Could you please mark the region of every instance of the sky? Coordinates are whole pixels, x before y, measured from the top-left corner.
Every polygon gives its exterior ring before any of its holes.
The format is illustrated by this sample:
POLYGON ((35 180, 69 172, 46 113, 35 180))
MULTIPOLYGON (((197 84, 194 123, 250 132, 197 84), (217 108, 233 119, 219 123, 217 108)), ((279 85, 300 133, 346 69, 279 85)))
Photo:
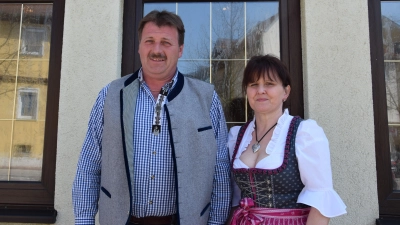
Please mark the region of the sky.
POLYGON ((387 17, 398 24, 400 24, 400 1, 382 1, 381 4, 381 9, 382 15, 387 17))

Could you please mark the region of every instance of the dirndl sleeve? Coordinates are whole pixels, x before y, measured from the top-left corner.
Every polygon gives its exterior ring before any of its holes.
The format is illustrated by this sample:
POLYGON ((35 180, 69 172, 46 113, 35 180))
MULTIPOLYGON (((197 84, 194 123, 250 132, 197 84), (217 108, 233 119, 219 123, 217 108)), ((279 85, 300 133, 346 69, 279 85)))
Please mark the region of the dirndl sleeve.
POLYGON ((346 206, 335 190, 333 189, 332 176, 330 157, 329 143, 323 130, 314 120, 304 120, 300 125, 297 132, 295 145, 301 179, 305 186, 299 195, 297 202, 311 206, 319 210, 321 214, 327 217, 335 217, 346 213, 346 206))

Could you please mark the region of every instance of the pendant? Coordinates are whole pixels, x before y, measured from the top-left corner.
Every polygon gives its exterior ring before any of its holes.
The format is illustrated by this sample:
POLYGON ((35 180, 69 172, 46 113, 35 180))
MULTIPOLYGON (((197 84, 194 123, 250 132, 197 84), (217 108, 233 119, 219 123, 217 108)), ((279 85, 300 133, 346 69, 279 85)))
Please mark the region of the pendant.
POLYGON ((152 133, 156 136, 158 136, 159 135, 161 126, 159 125, 153 125, 152 128, 152 133))
POLYGON ((253 153, 255 153, 260 149, 260 145, 258 142, 254 144, 253 145, 252 147, 253 153))

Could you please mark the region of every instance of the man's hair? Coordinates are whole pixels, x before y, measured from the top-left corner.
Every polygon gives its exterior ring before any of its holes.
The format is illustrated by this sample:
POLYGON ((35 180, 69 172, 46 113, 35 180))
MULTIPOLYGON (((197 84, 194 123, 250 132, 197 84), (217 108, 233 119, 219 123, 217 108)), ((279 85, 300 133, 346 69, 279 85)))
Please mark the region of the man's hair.
POLYGON ((173 27, 177 29, 178 33, 178 40, 179 46, 183 45, 184 43, 184 36, 185 32, 184 25, 180 17, 177 15, 173 13, 169 12, 165 10, 161 11, 161 12, 157 10, 153 10, 144 17, 140 22, 138 30, 139 41, 141 40, 142 34, 143 29, 146 23, 151 22, 155 23, 158 27, 167 26, 173 27))

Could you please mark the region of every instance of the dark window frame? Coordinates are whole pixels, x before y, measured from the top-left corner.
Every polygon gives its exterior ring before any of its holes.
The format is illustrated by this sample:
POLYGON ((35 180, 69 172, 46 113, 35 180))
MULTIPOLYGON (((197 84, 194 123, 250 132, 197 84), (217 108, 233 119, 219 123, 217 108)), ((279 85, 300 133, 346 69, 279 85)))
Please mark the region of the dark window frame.
POLYGON ((382 31, 381 8, 381 0, 368 0, 369 17, 370 39, 371 70, 372 76, 373 105, 374 115, 375 137, 375 145, 377 177, 377 182, 379 209, 379 220, 377 220, 377 224, 384 224, 383 222, 394 217, 400 219, 400 191, 393 190, 393 180, 391 176, 389 135, 387 109, 387 105, 385 79, 384 63, 383 42, 382 31))
MULTIPOLYGON (((288 66, 292 80, 291 93, 289 98, 287 99, 285 107, 287 107, 292 115, 297 115, 304 117, 303 81, 302 62, 301 39, 300 1, 283 0, 279 0, 279 6, 281 41, 280 39, 281 51, 281 59, 288 66)), ((134 1, 126 0, 124 2, 123 29, 123 41, 121 71, 121 77, 132 73, 140 68, 140 59, 138 53, 138 43, 137 36, 138 24, 143 15, 143 7, 144 3, 157 2, 178 2, 180 1, 164 0, 155 1, 153 0, 138 0, 134 1)), ((186 0, 183 2, 210 2, 203 0, 196 1, 190 0, 186 0)), ((214 2, 221 2, 225 0, 217 1, 214 2)))
POLYGON ((42 175, 42 180, 39 182, 12 182, 4 181, 0 182, 0 222, 45 223, 55 223, 57 212, 54 208, 55 176, 56 164, 57 135, 58 123, 59 96, 60 84, 61 59, 61 55, 63 32, 64 16, 65 0, 49 0, 45 1, 31 0, 20 1, 14 0, 4 1, 0 0, 0 3, 21 3, 25 4, 36 3, 52 3, 53 7, 50 57, 49 66, 48 87, 44 141, 42 175))

